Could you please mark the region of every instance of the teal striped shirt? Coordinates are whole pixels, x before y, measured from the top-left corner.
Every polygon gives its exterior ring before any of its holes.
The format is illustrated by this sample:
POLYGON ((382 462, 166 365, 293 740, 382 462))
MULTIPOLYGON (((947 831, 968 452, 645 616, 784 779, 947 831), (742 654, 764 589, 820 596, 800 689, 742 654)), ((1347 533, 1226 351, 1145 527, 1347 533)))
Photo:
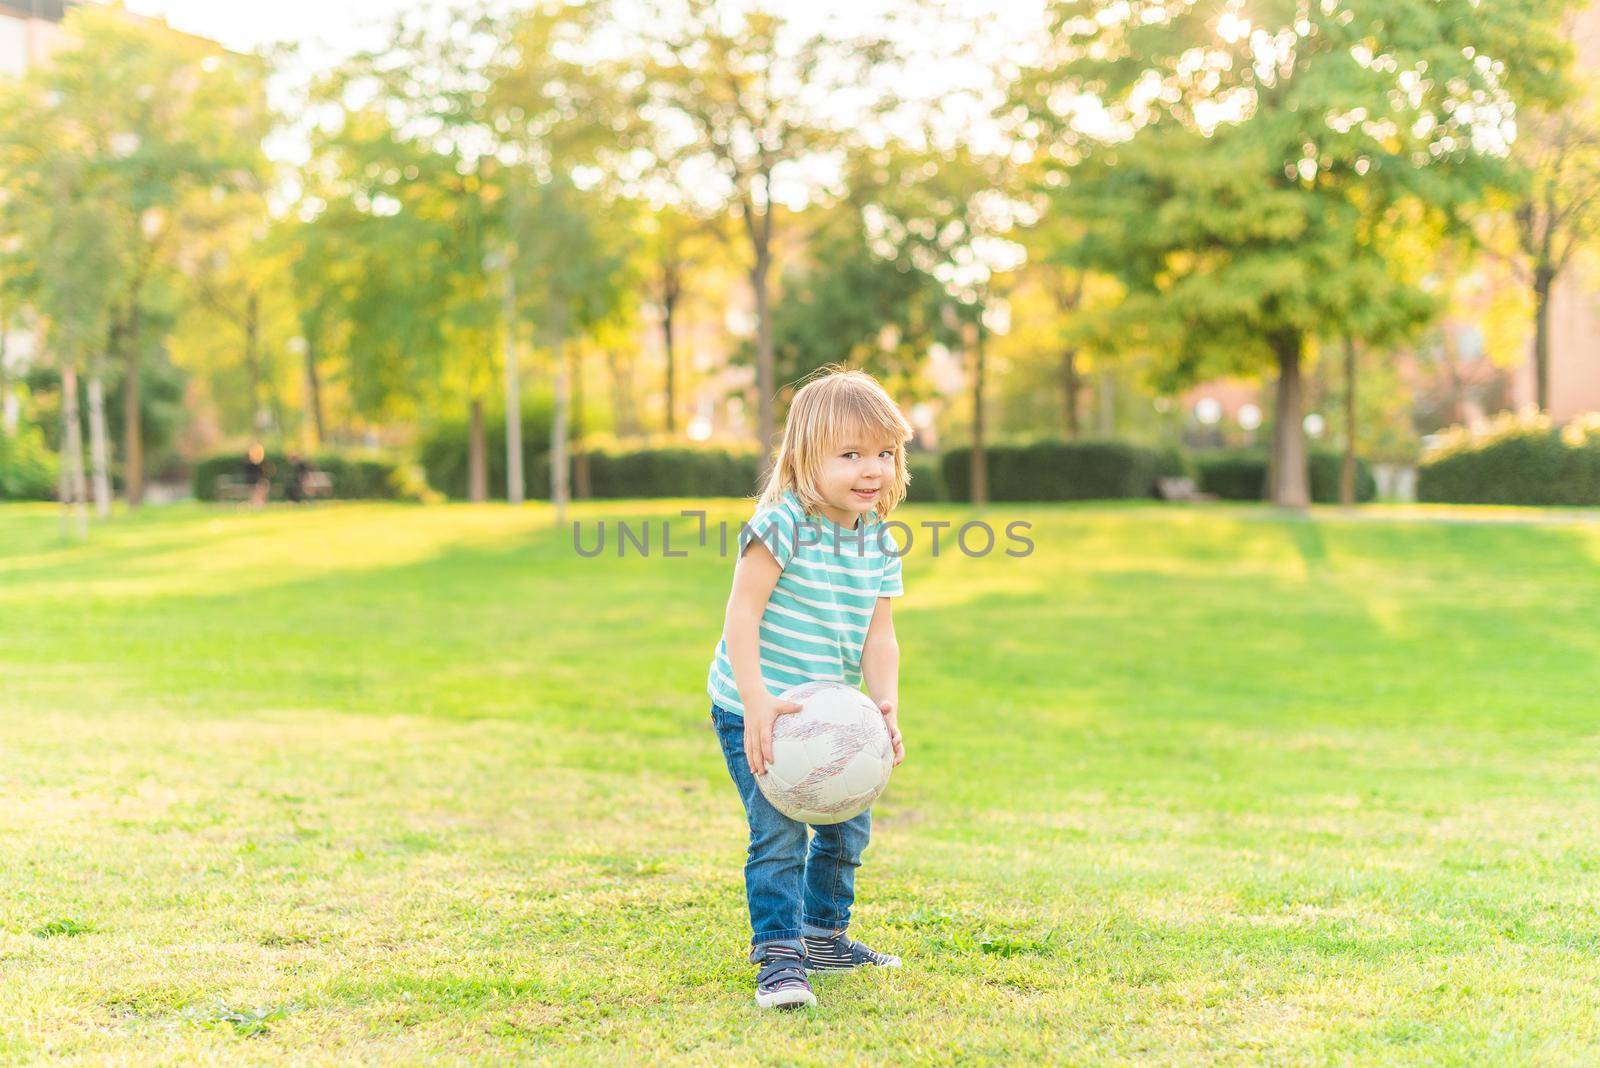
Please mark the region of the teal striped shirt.
MULTIPOLYGON (((782 569, 759 626, 759 659, 763 683, 774 696, 808 681, 835 681, 858 687, 861 682, 861 653, 878 597, 903 595, 900 549, 892 530, 879 520, 863 516, 864 528, 847 530, 823 516, 807 517, 797 496, 791 489, 777 506, 757 513, 739 533, 740 556, 751 540, 760 537, 782 569)), ((723 638, 719 639, 708 675, 708 691, 715 704, 741 717, 744 712, 723 638)))

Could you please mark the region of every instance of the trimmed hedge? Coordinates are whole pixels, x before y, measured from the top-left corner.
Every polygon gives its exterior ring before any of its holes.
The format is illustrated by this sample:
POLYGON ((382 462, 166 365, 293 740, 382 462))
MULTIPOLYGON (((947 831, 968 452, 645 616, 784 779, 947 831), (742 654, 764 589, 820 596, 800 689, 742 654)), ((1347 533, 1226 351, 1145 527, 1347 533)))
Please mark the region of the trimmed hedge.
MULTIPOLYGON (((1260 501, 1265 497, 1267 453, 1256 450, 1203 452, 1194 456, 1199 488, 1228 500, 1260 501)), ((1338 503, 1342 457, 1336 453, 1315 451, 1308 458, 1311 499, 1319 503, 1338 503)), ((1358 502, 1370 501, 1376 497, 1376 483, 1368 463, 1358 458, 1356 474, 1356 498, 1358 502)))
MULTIPOLYGON (((591 497, 595 499, 683 497, 731 497, 748 498, 758 493, 758 455, 755 450, 708 446, 663 446, 629 449, 614 446, 588 451, 591 497)), ((945 499, 936 455, 921 454, 915 466, 910 499, 914 501, 937 501, 945 499)), ((542 455, 529 479, 540 488, 536 496, 549 496, 549 458, 542 455)))
MULTIPOLYGON (((1117 441, 1042 441, 1025 444, 994 444, 986 447, 990 501, 1058 501, 1150 497, 1157 473, 1171 466, 1174 461, 1150 448, 1117 441)), ((970 501, 970 447, 963 446, 945 451, 941 465, 944 485, 951 501, 970 501)))
POLYGON ((907 503, 941 503, 949 499, 943 476, 940 455, 930 452, 913 452, 907 457, 911 478, 908 486, 907 503))
MULTIPOLYGON (((429 484, 436 490, 453 499, 468 499, 469 426, 465 419, 438 423, 424 435, 419 444, 418 459, 424 470, 429 484)), ((527 496, 534 498, 549 497, 547 453, 554 413, 548 403, 526 399, 522 408, 522 454, 527 496)), ((506 422, 504 414, 486 414, 484 425, 488 490, 491 499, 506 499, 506 422)))
MULTIPOLYGON (((758 456, 754 450, 733 450, 716 447, 668 446, 630 450, 596 450, 588 452, 591 498, 678 497, 748 497, 757 492, 758 456)), ((548 486, 548 458, 541 457, 540 469, 544 483, 548 486)))
POLYGON ((1484 437, 1472 438, 1460 432, 1418 470, 1417 499, 1427 502, 1480 504, 1600 506, 1600 421, 1576 422, 1563 433, 1539 421, 1502 423, 1484 437))
POLYGON ((0 500, 49 500, 55 498, 57 486, 57 458, 48 448, 41 430, 37 427, 22 427, 14 437, 0 433, 0 500))
MULTIPOLYGON (((337 499, 370 499, 413 500, 422 499, 428 491, 411 470, 393 458, 366 453, 323 453, 307 457, 312 467, 328 474, 332 483, 331 497, 337 499)), ((220 499, 217 485, 222 476, 241 477, 244 458, 243 450, 234 450, 205 458, 196 464, 193 473, 193 489, 196 500, 213 501, 220 499)), ((269 498, 283 499, 291 472, 285 452, 268 449, 263 461, 271 465, 269 498)))

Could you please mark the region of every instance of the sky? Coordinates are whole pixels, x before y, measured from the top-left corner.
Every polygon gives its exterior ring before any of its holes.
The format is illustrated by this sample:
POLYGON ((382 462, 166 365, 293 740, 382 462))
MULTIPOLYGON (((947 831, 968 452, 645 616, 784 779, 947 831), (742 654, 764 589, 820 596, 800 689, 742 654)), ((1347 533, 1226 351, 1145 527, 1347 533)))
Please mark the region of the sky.
MULTIPOLYGON (((403 0, 277 0, 265 5, 198 0, 127 0, 129 10, 166 19, 178 29, 212 38, 233 49, 247 51, 264 44, 287 40, 301 42, 325 56, 348 54, 382 38, 375 28, 402 11, 418 8, 447 9, 449 2, 407 2, 403 0)), ((957 15, 982 19, 986 25, 1002 34, 1032 26, 1039 4, 1033 0, 944 0, 943 6, 957 15)), ((897 0, 811 0, 794 4, 789 16, 797 21, 806 18, 848 18, 907 7, 897 0)))
MULTIPOLYGON (((445 11, 457 5, 450 0, 278 0, 265 4, 205 0, 125 0, 130 11, 166 19, 175 28, 216 40, 231 49, 245 52, 288 40, 301 46, 298 59, 282 75, 291 86, 354 52, 381 44, 394 16, 411 11, 445 11)), ((946 88, 963 88, 985 77, 986 69, 1018 56, 1020 43, 1036 37, 1043 0, 918 0, 921 9, 942 8, 951 17, 925 16, 917 20, 915 37, 942 58, 938 64, 910 73, 916 84, 905 86, 914 97, 946 88)), ((848 33, 864 32, 887 14, 903 14, 913 6, 906 0, 783 0, 787 16, 800 28, 807 23, 848 33)))
MULTIPOLYGON (((319 71, 356 52, 381 45, 396 16, 412 12, 445 12, 460 5, 460 0, 275 0, 266 4, 220 0, 125 0, 127 8, 137 13, 165 19, 174 28, 215 40, 234 51, 247 52, 288 41, 300 46, 294 59, 280 66, 268 94, 281 112, 293 115, 301 87, 319 71)), ((912 65, 899 89, 910 97, 923 99, 988 83, 995 68, 1018 57, 1027 41, 1036 40, 1044 0, 777 0, 798 31, 858 34, 878 31, 884 18, 922 10, 908 32, 923 60, 912 65)), ((270 157, 290 165, 302 164, 309 155, 309 135, 303 124, 291 122, 270 137, 264 147, 270 157)), ((947 103, 949 119, 964 129, 964 139, 981 149, 987 147, 981 106, 969 101, 965 107, 947 103)), ((492 0, 514 6, 519 0, 492 0)))
POLYGON ((164 18, 175 28, 219 41, 232 50, 243 51, 284 40, 302 41, 309 49, 326 57, 348 54, 382 38, 373 30, 402 7, 393 0, 276 0, 269 4, 220 3, 215 0, 129 0, 126 7, 138 13, 164 18))

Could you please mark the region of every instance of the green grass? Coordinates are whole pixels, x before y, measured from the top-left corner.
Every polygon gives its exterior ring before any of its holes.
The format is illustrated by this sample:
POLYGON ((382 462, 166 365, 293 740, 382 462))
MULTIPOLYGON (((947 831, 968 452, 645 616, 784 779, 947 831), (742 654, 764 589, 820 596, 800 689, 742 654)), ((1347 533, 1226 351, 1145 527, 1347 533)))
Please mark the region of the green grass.
MULTIPOLYGON (((902 972, 822 977, 815 1012, 773 1017, 753 1007, 741 873, 745 828, 710 727, 703 680, 728 590, 730 558, 579 560, 544 508, 367 506, 247 514, 185 506, 114 520, 82 547, 62 544, 48 507, 0 509, 0 1062, 506 1062, 1030 1062, 1578 1064, 1600 1060, 1600 729, 1600 524, 1503 522, 1504 513, 1425 509, 1394 518, 1288 520, 1254 507, 1014 506, 987 515, 1034 523, 1030 558, 911 555, 898 617, 908 758, 878 806, 852 926, 859 935, 906 958, 902 972)), ((674 515, 686 501, 583 506, 586 519, 674 515)), ((922 505, 909 521, 979 514, 922 505)), ((674 545, 690 544, 692 521, 678 520, 674 545)))

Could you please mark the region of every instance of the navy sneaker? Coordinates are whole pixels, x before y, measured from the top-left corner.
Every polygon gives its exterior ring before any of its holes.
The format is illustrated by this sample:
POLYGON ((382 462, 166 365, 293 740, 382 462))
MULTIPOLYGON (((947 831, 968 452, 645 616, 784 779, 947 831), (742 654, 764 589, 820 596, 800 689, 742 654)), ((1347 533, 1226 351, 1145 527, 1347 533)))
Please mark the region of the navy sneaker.
POLYGON ((805 966, 812 970, 847 970, 862 966, 885 967, 901 967, 901 959, 897 956, 878 952, 850 938, 842 932, 829 937, 803 936, 802 941, 806 950, 805 966))
POLYGON ((764 948, 757 977, 756 1004, 762 1008, 793 1009, 817 1004, 805 972, 805 962, 801 954, 790 946, 774 945, 764 948))

